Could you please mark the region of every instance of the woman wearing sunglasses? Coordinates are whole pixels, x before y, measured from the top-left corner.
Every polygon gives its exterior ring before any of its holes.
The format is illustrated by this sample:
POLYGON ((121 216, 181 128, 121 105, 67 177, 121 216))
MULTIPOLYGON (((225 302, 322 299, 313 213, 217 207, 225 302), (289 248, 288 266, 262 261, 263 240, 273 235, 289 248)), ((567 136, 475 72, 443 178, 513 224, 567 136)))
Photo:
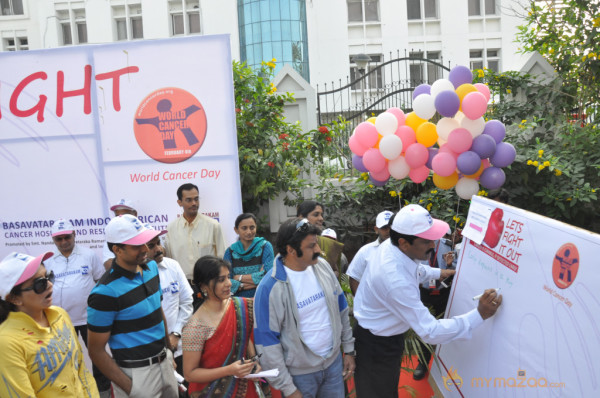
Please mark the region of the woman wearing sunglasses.
POLYGON ((29 255, 13 252, 0 262, 0 347, 2 347, 2 358, 0 362, 0 397, 36 397, 40 398, 67 397, 77 398, 84 397, 98 398, 99 394, 93 377, 86 367, 81 348, 73 326, 65 310, 51 305, 54 276, 53 272, 47 273, 43 262, 54 254, 50 251, 35 258, 29 255))

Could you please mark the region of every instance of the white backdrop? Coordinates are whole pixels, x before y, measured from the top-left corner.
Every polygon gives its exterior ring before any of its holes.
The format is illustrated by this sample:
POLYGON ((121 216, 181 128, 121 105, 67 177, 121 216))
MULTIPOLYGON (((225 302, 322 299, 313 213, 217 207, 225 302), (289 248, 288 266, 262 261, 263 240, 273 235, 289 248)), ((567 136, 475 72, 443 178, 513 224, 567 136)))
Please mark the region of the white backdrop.
MULTIPOLYGON (((182 212, 177 203, 176 190, 181 184, 189 182, 199 186, 201 200, 200 211, 220 221, 229 243, 234 242, 233 222, 241 210, 241 201, 229 35, 218 35, 120 43, 0 54, 0 181, 1 185, 0 228, 0 257, 14 250, 37 255, 43 251, 56 249, 50 238, 51 222, 58 218, 67 218, 75 222, 78 242, 101 252, 105 227, 112 214, 108 208, 122 198, 132 199, 141 218, 162 229, 182 212), (194 156, 180 162, 165 163, 166 156, 158 162, 141 149, 146 141, 159 151, 163 150, 157 126, 145 126, 141 133, 142 141, 135 138, 134 129, 139 129, 137 110, 148 96, 170 90, 185 90, 190 97, 173 96, 173 115, 193 103, 199 108, 182 126, 188 127, 200 142, 192 147, 186 144, 181 128, 173 130, 176 147, 170 150, 190 149, 194 156), (142 182, 141 175, 152 177, 142 182), (89 71, 86 84, 86 64, 89 71)), ((145 118, 159 117, 158 107, 145 109, 145 118)))
POLYGON ((600 257, 600 236, 526 211, 474 196, 466 224, 464 234, 483 242, 479 245, 473 241, 465 239, 451 293, 446 316, 452 316, 464 313, 476 306, 472 298, 487 288, 501 288, 503 303, 496 314, 475 331, 471 340, 455 342, 438 347, 439 362, 432 365, 431 373, 440 391, 447 397, 591 397, 600 395, 600 299, 598 266, 600 257), (492 232, 482 239, 490 227, 492 232))

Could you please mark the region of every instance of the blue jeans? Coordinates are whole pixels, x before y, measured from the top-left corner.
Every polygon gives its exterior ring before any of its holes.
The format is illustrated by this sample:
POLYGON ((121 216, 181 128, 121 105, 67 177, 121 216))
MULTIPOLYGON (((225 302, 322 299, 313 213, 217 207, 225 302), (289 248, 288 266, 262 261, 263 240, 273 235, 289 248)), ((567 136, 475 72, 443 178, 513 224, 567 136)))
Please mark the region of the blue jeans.
POLYGON ((344 382, 342 374, 343 368, 342 354, 340 353, 335 361, 327 368, 323 370, 307 374, 292 376, 294 384, 300 391, 304 398, 345 398, 344 382))

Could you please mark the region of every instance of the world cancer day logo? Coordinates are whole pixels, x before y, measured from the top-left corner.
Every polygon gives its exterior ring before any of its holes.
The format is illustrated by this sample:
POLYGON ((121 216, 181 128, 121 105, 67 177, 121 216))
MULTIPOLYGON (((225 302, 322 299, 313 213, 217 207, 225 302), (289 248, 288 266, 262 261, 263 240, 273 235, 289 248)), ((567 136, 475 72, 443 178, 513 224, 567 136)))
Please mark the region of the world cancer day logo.
POLYGON ((203 106, 192 94, 180 88, 170 87, 157 90, 149 94, 141 103, 136 111, 134 123, 134 133, 139 146, 150 158, 163 163, 178 163, 187 160, 197 152, 205 140, 207 128, 207 119, 203 106))
POLYGON ((580 263, 578 250, 574 243, 564 243, 558 250, 555 255, 553 260, 552 273, 553 280, 556 286, 561 289, 566 289, 573 283, 577 274, 580 263))

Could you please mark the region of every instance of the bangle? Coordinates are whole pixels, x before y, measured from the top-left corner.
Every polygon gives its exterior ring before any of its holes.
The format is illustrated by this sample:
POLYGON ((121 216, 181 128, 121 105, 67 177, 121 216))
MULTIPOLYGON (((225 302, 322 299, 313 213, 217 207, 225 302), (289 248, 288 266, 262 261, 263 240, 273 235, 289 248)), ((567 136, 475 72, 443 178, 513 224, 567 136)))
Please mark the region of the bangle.
POLYGON ((243 290, 244 286, 244 283, 240 283, 239 289, 240 291, 243 290))

